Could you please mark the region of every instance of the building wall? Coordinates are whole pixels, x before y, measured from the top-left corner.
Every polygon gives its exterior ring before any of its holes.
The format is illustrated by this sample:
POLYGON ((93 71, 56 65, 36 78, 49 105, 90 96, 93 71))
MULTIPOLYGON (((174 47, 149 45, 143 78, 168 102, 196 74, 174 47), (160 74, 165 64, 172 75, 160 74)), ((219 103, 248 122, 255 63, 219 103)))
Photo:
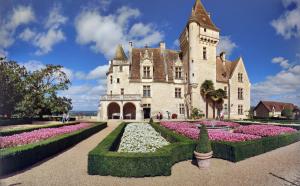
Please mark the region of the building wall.
POLYGON ((269 112, 267 108, 262 104, 259 104, 254 111, 254 115, 255 117, 264 118, 268 118, 269 116, 269 112))
POLYGON ((246 71, 243 62, 241 58, 235 69, 229 82, 230 98, 229 96, 230 102, 230 119, 242 119, 247 118, 247 115, 250 109, 250 93, 251 85, 246 71), (238 88, 243 88, 243 99, 241 100, 238 99, 238 88), (239 115, 238 112, 238 105, 243 105, 243 115, 239 115), (238 81, 238 76, 239 72, 243 74, 243 81, 242 83, 238 81))
MULTIPOLYGON (((201 109, 205 114, 206 108, 205 98, 203 99, 200 92, 200 88, 202 84, 205 80, 210 80, 216 84, 216 45, 206 41, 202 41, 201 38, 213 38, 219 40, 219 33, 215 31, 208 29, 204 33, 204 28, 200 27, 197 23, 191 22, 189 25, 189 65, 189 77, 190 81, 189 81, 192 85, 191 93, 192 101, 192 107, 201 109), (203 47, 206 47, 207 55, 207 59, 203 59, 203 47)), ((212 106, 209 106, 209 117, 213 117, 213 113, 212 106)))

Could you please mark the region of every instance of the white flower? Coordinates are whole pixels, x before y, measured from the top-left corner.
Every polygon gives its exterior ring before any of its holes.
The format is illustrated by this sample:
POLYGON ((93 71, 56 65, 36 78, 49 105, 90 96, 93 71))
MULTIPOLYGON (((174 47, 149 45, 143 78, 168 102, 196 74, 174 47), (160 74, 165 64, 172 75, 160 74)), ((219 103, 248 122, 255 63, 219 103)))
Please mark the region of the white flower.
POLYGON ((123 134, 118 151, 119 152, 142 152, 140 153, 154 152, 158 149, 164 146, 169 144, 169 142, 167 141, 157 132, 155 130, 152 126, 148 124, 136 123, 132 123, 127 125, 123 134))

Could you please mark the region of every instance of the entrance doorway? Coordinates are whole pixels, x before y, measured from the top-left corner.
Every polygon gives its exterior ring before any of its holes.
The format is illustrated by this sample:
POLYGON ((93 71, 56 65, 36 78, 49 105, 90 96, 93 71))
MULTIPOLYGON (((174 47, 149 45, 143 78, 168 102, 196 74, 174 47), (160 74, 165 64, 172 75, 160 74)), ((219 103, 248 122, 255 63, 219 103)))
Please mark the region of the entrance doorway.
POLYGON ((151 108, 143 108, 144 118, 145 119, 149 119, 151 115, 151 108))

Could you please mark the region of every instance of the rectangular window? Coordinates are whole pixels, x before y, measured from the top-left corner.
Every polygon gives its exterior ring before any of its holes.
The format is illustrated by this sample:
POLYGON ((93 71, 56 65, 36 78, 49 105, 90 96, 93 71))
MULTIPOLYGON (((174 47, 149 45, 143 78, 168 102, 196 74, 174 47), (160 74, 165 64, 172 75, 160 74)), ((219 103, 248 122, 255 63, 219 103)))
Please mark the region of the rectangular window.
POLYGON ((124 95, 124 88, 121 88, 121 95, 124 95))
POLYGON ((243 74, 242 73, 238 73, 238 82, 243 82, 243 74))
POLYGON ((227 95, 228 91, 227 86, 224 86, 224 90, 227 97, 227 95))
POLYGON ((239 115, 243 115, 243 105, 238 105, 238 113, 239 115))
POLYGON ((120 78, 117 78, 117 83, 120 83, 120 78))
POLYGON ((182 79, 182 67, 175 67, 175 79, 182 79))
POLYGON ((203 59, 206 60, 207 60, 207 51, 206 47, 203 47, 203 59))
POLYGON ((110 83, 113 84, 113 78, 114 77, 110 76, 110 83))
POLYGON ((179 109, 179 113, 183 115, 184 113, 185 115, 185 111, 184 104, 180 104, 179 109))
POLYGON ((143 97, 151 97, 151 90, 149 85, 145 86, 143 86, 143 97))
POLYGON ((239 100, 243 100, 244 99, 243 96, 243 88, 238 88, 238 98, 239 100))
POLYGON ((181 88, 175 88, 175 98, 181 98, 181 88))
POLYGON ((148 66, 144 66, 143 69, 143 78, 148 79, 150 79, 151 78, 150 73, 150 67, 148 66))

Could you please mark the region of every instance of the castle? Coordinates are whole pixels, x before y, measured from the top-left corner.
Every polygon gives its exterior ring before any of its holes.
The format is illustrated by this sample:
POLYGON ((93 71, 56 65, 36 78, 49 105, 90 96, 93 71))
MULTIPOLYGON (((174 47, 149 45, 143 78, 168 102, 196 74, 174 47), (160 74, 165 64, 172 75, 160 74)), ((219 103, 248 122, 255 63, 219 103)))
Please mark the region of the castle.
MULTIPOLYGON (((220 30, 215 26, 200 0, 196 0, 190 17, 179 39, 180 43, 180 51, 167 49, 165 43, 161 42, 159 48, 134 48, 131 42, 127 57, 121 45, 117 47, 115 56, 110 62, 110 67, 107 73, 107 94, 101 97, 98 114, 101 120, 114 119, 134 119, 139 120, 154 117, 159 113, 162 113, 164 118, 170 117, 175 114, 182 119, 191 117, 192 108, 197 108, 206 113, 206 101, 208 101, 201 93, 201 85, 206 80, 210 80, 213 82, 215 89, 223 89, 227 95, 223 103, 222 112, 226 118, 235 119, 247 118, 247 113, 250 109, 250 91, 251 85, 242 58, 232 61, 226 60, 226 52, 217 55, 217 47, 220 38, 219 35, 220 30)), ((214 106, 210 103, 208 103, 207 117, 212 119, 215 115, 214 106)))

